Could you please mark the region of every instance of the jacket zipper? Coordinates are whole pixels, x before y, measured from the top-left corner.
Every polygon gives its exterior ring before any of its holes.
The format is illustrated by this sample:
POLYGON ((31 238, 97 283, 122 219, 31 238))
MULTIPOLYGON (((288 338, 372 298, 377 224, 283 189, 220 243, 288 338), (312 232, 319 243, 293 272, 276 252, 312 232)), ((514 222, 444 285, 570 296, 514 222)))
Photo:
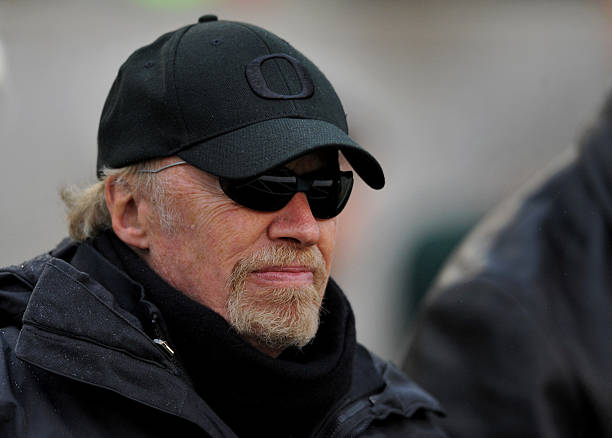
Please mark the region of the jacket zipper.
POLYGON ((361 399, 347 406, 344 406, 334 412, 324 423, 313 436, 313 438, 329 438, 352 437, 355 432, 360 432, 359 427, 364 421, 369 419, 365 416, 358 415, 366 409, 374 404, 374 400, 370 397, 367 399, 361 399))
POLYGON ((162 336, 162 331, 159 324, 159 315, 156 313, 152 313, 151 318, 151 324, 154 335, 153 343, 164 351, 169 357, 174 360, 175 354, 174 350, 170 347, 169 343, 165 340, 163 334, 162 336))

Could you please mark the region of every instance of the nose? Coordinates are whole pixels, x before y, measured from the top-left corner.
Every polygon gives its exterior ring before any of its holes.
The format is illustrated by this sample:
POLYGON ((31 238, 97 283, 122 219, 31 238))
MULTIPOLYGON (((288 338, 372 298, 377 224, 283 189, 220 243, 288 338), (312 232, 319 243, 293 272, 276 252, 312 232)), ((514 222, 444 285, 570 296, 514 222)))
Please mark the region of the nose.
POLYGON ((295 194, 289 203, 282 209, 277 212, 275 217, 268 229, 268 235, 271 240, 280 240, 291 241, 299 244, 303 246, 310 246, 318 243, 320 236, 320 229, 318 221, 312 214, 306 195, 300 192, 295 194))

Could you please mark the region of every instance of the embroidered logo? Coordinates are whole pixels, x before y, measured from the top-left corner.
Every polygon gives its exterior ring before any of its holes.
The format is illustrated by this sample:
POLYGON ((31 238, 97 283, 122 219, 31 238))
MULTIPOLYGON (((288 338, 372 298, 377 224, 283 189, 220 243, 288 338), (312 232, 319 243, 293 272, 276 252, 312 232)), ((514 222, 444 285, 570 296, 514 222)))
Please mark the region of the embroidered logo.
POLYGON ((296 59, 288 54, 280 53, 274 53, 256 58, 248 63, 246 67, 246 74, 247 80, 253 91, 261 97, 269 99, 280 99, 284 100, 293 99, 303 99, 312 96, 314 92, 314 85, 309 73, 305 67, 296 59), (284 59, 290 63, 294 70, 301 85, 301 91, 296 94, 282 94, 272 90, 268 87, 261 68, 262 64, 266 61, 275 58, 284 59))

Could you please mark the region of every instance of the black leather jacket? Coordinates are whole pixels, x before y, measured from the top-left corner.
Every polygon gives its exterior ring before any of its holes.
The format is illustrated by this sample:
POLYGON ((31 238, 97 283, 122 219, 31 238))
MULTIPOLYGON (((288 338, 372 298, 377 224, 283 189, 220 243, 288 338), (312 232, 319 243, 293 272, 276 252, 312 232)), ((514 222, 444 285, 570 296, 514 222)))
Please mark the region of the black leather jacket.
MULTIPOLYGON (((89 246, 65 242, 53 251, 22 264, 0 270, 0 341, 2 349, 0 360, 0 436, 16 438, 75 437, 235 437, 235 435, 196 393, 182 367, 164 344, 163 322, 153 317, 157 309, 142 297, 142 289, 89 246), (103 284, 87 274, 96 269, 96 278, 103 278, 103 284)), ((428 419, 431 414, 440 410, 437 402, 413 383, 407 380, 393 365, 383 362, 359 345, 355 358, 355 377, 350 392, 344 396, 342 403, 323 421, 314 437, 377 436, 402 436, 443 437, 428 419), (363 393, 364 381, 374 374, 382 376, 386 386, 378 393, 363 393)))
POLYGON ((591 132, 575 157, 535 187, 507 202, 475 231, 444 270, 437 285, 428 296, 418 321, 403 369, 441 401, 449 415, 443 423, 451 437, 612 437, 612 119, 605 115, 591 132))

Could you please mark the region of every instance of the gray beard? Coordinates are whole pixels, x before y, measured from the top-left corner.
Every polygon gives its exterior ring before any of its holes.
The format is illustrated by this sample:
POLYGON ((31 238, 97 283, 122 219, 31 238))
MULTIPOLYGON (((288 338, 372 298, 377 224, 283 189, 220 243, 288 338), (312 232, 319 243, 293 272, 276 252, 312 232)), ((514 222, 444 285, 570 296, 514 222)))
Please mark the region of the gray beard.
POLYGON ((227 311, 230 324, 240 336, 273 351, 279 352, 291 346, 302 348, 315 337, 319 325, 322 300, 327 280, 327 274, 322 256, 317 248, 299 248, 283 246, 268 248, 238 262, 234 268, 228 286, 230 290, 227 301, 227 311), (300 264, 313 268, 313 285, 300 288, 274 288, 252 291, 246 290, 246 281, 249 273, 266 266, 280 266, 292 264, 300 264))

